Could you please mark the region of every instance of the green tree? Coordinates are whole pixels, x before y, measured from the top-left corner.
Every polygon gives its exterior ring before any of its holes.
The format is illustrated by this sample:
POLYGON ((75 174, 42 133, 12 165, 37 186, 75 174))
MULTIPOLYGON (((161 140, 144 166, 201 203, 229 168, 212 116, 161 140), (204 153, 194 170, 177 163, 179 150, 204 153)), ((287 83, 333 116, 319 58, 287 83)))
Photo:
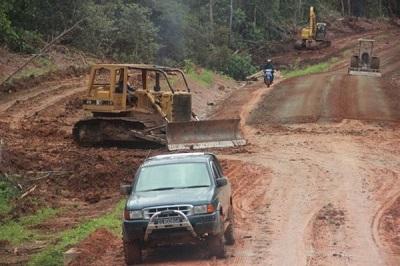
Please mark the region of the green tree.
POLYGON ((133 63, 151 63, 154 59, 159 46, 156 42, 157 34, 157 30, 149 18, 150 13, 148 9, 133 3, 125 3, 122 1, 114 1, 103 4, 89 3, 85 6, 84 13, 86 18, 77 37, 74 41, 75 45, 89 52, 100 55, 114 58, 118 60, 133 63))

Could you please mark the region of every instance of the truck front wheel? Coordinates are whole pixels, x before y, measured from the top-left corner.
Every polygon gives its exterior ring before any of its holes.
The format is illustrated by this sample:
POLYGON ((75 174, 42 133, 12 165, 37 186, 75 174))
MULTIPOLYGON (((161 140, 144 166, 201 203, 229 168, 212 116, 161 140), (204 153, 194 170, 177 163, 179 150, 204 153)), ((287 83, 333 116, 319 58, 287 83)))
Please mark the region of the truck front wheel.
POLYGON ((140 245, 141 244, 136 241, 125 241, 123 242, 124 250, 125 261, 127 265, 131 265, 140 264, 142 261, 142 249, 140 245))
POLYGON ((224 233, 224 235, 226 242, 227 245, 234 245, 235 241, 234 230, 234 216, 233 207, 231 207, 231 210, 229 218, 229 224, 224 233))
POLYGON ((226 254, 226 252, 224 240, 224 235, 222 234, 223 235, 210 236, 208 239, 208 247, 210 250, 210 254, 211 256, 215 256, 218 258, 225 258, 226 254))

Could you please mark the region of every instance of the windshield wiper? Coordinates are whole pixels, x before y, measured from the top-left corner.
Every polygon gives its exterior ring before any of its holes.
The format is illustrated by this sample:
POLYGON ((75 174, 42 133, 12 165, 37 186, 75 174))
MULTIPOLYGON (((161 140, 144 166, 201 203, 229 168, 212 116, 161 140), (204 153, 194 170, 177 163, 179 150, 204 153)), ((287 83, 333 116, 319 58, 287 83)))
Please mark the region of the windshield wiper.
POLYGON ((152 189, 141 191, 142 192, 157 191, 167 190, 180 189, 177 187, 163 187, 165 188, 160 188, 152 189))
POLYGON ((192 186, 182 187, 182 189, 191 188, 196 188, 209 187, 209 185, 195 185, 197 186, 192 186))
POLYGON ((142 192, 159 191, 167 190, 180 189, 185 189, 196 188, 209 187, 209 185, 198 185, 194 186, 180 187, 170 187, 160 188, 146 190, 140 191, 137 192, 142 192))

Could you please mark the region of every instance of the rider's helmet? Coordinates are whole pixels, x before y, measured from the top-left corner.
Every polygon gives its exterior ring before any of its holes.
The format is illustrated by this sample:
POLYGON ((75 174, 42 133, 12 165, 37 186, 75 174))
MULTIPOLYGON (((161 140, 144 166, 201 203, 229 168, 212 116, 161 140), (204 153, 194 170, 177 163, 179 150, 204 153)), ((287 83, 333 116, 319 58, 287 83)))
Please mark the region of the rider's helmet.
POLYGON ((270 63, 272 62, 272 59, 268 59, 267 62, 270 63))

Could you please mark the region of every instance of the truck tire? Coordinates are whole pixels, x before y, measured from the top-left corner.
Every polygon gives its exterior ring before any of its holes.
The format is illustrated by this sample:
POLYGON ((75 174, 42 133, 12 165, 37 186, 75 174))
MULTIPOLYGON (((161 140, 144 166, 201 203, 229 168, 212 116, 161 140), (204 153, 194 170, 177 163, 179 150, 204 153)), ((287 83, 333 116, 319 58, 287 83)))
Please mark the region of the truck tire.
POLYGON ((359 57, 357 56, 352 56, 351 59, 350 67, 353 68, 358 68, 359 66, 359 57))
POLYGON ((229 224, 225 231, 224 235, 225 239, 227 245, 234 245, 235 241, 234 232, 234 214, 232 209, 229 220, 229 224))
POLYGON ((226 242, 227 245, 234 245, 235 241, 234 232, 234 228, 232 223, 231 222, 225 231, 224 235, 226 242))
POLYGON ((209 250, 210 250, 210 255, 219 258, 225 258, 226 256, 226 252, 224 240, 224 235, 222 234, 223 235, 210 236, 207 241, 209 250))
POLYGON ((375 70, 379 70, 380 66, 380 61, 378 57, 372 57, 371 62, 371 68, 375 70))
POLYGON ((135 241, 125 241, 124 239, 123 245, 124 249, 124 253, 125 261, 127 265, 133 265, 142 263, 142 249, 139 243, 135 241))

